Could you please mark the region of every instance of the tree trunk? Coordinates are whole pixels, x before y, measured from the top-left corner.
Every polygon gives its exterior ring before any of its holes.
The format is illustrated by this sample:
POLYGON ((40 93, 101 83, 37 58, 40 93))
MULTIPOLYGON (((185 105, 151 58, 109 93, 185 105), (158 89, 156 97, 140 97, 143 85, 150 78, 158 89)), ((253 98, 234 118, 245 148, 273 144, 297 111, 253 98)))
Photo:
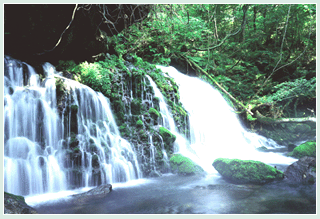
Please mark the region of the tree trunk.
POLYGON ((275 119, 263 116, 257 109, 255 115, 258 121, 265 124, 272 124, 289 123, 301 123, 312 122, 316 122, 316 118, 314 117, 296 118, 279 118, 275 119))

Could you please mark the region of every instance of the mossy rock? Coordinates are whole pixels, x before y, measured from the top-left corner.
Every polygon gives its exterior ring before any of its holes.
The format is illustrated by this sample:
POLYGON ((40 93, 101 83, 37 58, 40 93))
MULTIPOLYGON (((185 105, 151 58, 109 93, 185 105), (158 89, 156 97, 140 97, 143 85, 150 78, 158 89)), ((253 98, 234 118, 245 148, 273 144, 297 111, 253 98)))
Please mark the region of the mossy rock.
POLYGON ((99 159, 98 155, 94 154, 92 157, 92 167, 95 168, 99 168, 100 166, 99 159))
POLYGON ((138 120, 136 123, 136 126, 139 127, 143 127, 143 123, 144 124, 142 120, 138 120))
POLYGON ((169 145, 174 144, 172 143, 176 140, 176 136, 170 132, 170 131, 163 127, 160 127, 159 130, 159 132, 165 143, 165 144, 169 145))
POLYGON ((135 98, 135 99, 132 100, 131 105, 131 113, 134 115, 140 115, 141 113, 142 106, 141 105, 141 100, 135 98))
POLYGON ((154 108, 150 108, 149 110, 149 114, 150 114, 152 118, 156 120, 157 119, 160 117, 160 113, 155 109, 154 108))
POLYGON ((4 193, 4 214, 37 214, 38 212, 34 209, 26 204, 25 199, 23 196, 20 196, 5 192, 4 193))
POLYGON ((292 156, 297 158, 301 158, 305 156, 316 157, 316 142, 314 141, 309 141, 302 144, 297 147, 294 148, 293 151, 288 154, 290 156, 292 156))
POLYGON ((190 159, 180 154, 175 154, 170 158, 170 162, 171 168, 174 173, 178 173, 180 175, 192 175, 197 174, 204 173, 204 171, 201 167, 197 165, 190 159))
POLYGON ((264 184, 270 182, 274 180, 279 180, 283 179, 284 175, 282 171, 280 171, 273 167, 263 163, 259 161, 246 160, 232 159, 222 158, 218 158, 212 164, 217 171, 227 180, 237 184, 264 184))

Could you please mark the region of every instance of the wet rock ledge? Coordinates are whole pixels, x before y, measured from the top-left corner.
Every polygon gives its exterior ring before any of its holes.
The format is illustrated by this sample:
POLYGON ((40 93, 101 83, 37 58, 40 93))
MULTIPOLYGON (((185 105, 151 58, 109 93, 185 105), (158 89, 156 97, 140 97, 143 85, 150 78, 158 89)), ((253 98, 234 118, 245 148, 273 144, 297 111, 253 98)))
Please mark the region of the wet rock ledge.
POLYGON ((86 192, 78 194, 72 195, 73 201, 73 203, 81 204, 88 200, 88 199, 95 198, 100 198, 104 197, 109 193, 112 191, 112 185, 110 184, 104 184, 99 186, 98 186, 86 192))
POLYGON ((4 192, 4 214, 37 214, 38 212, 34 209, 26 204, 25 200, 23 196, 17 196, 10 193, 4 192))

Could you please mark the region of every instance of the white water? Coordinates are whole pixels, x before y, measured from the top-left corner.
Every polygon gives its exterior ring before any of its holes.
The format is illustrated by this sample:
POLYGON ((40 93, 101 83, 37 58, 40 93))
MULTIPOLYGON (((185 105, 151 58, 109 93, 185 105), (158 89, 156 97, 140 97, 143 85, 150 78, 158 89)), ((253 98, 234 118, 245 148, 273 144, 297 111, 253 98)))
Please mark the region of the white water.
POLYGON ((4 190, 15 195, 25 195, 48 194, 65 191, 71 187, 89 187, 104 183, 124 182, 141 178, 141 174, 136 156, 129 142, 121 138, 110 108, 108 99, 101 94, 94 91, 88 87, 71 80, 62 78, 66 87, 67 93, 66 100, 70 106, 77 106, 77 112, 67 111, 59 112, 57 107, 56 86, 56 76, 61 78, 50 64, 44 64, 44 70, 46 77, 45 81, 40 83, 39 77, 31 66, 6 56, 5 60, 4 95, 4 190), (75 139, 79 140, 77 157, 72 157, 68 154, 68 150, 75 150, 70 143, 75 139), (93 158, 98 158, 100 165, 93 167, 93 158), (74 167, 78 167, 78 171, 74 171, 74 167), (78 133, 72 136, 72 132, 78 133))
MULTIPOLYGON (((282 154, 270 152, 260 152, 256 149, 262 146, 269 148, 283 147, 271 140, 251 132, 245 130, 233 110, 224 99, 220 93, 209 84, 197 78, 187 76, 179 72, 173 67, 156 66, 164 72, 166 72, 173 78, 179 86, 180 100, 187 111, 189 115, 190 129, 190 142, 178 142, 178 152, 190 158, 203 167, 203 169, 210 173, 216 172, 212 166, 213 161, 217 158, 232 158, 261 161, 270 164, 290 164, 297 160, 295 159, 283 156, 282 154)), ((170 131, 174 131, 176 128, 170 128, 170 131)))

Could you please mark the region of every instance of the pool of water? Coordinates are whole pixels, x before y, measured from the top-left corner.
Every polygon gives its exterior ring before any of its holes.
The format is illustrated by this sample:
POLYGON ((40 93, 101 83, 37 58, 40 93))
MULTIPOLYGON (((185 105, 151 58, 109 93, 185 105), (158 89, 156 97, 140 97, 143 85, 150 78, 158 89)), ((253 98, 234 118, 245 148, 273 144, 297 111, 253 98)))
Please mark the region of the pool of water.
POLYGON ((316 185, 296 185, 290 184, 284 181, 271 183, 264 185, 237 185, 231 184, 225 181, 217 174, 213 174, 205 176, 181 176, 169 174, 158 178, 154 178, 143 180, 139 183, 119 184, 115 184, 111 193, 102 198, 92 198, 80 201, 75 201, 71 198, 58 198, 53 201, 48 200, 39 202, 28 203, 30 199, 26 199, 27 203, 33 206, 39 213, 48 214, 316 214, 316 185))

